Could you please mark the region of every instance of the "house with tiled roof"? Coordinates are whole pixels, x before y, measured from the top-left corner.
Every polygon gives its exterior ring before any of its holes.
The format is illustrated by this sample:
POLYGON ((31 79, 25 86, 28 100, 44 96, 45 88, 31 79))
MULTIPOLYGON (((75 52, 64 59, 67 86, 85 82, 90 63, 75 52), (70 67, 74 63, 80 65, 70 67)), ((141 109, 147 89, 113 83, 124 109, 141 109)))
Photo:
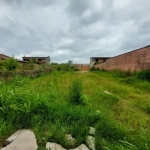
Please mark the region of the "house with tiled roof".
MULTIPOLYGON (((12 58, 12 57, 2 54, 0 54, 0 60, 4 61, 8 59, 12 58)), ((22 60, 16 59, 19 64, 21 65, 25 65, 26 63, 27 62, 22 60)))
POLYGON ((0 59, 5 60, 10 58, 12 58, 8 56, 3 54, 0 54, 0 59))

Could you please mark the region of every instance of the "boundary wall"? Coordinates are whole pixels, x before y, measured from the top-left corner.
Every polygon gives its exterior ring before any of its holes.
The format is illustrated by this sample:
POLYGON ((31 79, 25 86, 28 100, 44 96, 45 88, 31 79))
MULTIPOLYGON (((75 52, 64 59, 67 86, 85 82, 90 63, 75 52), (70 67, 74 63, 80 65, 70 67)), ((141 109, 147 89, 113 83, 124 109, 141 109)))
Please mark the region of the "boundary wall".
POLYGON ((70 65, 77 67, 81 72, 81 70, 88 71, 89 71, 90 67, 90 65, 88 64, 72 64, 70 65))
POLYGON ((106 62, 99 64, 95 65, 96 68, 107 70, 118 70, 127 71, 129 70, 133 72, 133 71, 146 70, 150 69, 150 45, 139 49, 122 54, 111 58, 106 60, 106 62))

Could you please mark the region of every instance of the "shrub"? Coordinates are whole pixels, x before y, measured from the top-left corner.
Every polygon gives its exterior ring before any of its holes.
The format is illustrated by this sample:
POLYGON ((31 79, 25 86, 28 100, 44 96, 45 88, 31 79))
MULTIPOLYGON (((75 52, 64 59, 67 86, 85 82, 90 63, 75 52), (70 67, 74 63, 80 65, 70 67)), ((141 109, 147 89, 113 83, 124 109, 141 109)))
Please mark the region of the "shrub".
POLYGON ((95 71, 99 70, 99 68, 95 68, 95 66, 92 66, 90 69, 90 71, 95 71))
POLYGON ((136 75, 138 79, 142 80, 146 80, 150 82, 150 70, 143 70, 139 71, 136 75))
POLYGON ((71 66, 71 69, 74 71, 79 71, 79 69, 75 66, 71 66))
POLYGON ((7 70, 12 71, 10 70, 14 70, 18 67, 18 63, 17 60, 13 58, 10 58, 5 61, 5 66, 7 70))
POLYGON ((72 103, 77 105, 83 103, 82 92, 82 84, 79 80, 75 80, 69 88, 69 101, 72 103))
POLYGON ((32 60, 31 60, 27 62, 28 63, 21 68, 24 70, 34 70, 35 69, 35 65, 32 60))

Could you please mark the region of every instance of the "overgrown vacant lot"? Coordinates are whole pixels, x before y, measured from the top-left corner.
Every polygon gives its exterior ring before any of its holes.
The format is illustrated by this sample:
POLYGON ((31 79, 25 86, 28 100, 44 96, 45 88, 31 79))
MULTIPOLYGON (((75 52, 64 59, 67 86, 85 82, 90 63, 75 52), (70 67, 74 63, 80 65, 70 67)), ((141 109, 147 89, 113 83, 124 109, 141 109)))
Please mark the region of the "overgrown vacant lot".
POLYGON ((47 75, 43 75, 37 78, 26 78, 16 77, 9 82, 3 81, 0 82, 0 143, 3 144, 4 140, 14 132, 19 129, 32 129, 36 135, 39 148, 44 150, 45 144, 47 141, 56 142, 69 149, 69 147, 64 138, 67 133, 75 137, 77 141, 76 145, 83 143, 85 143, 89 128, 91 126, 96 128, 96 150, 139 150, 150 150, 150 84, 146 81, 141 81, 131 77, 121 77, 115 73, 103 72, 99 71, 82 73, 78 72, 55 72, 55 71, 47 75), (81 89, 77 87, 81 95, 81 103, 75 103, 74 101, 70 101, 70 90, 76 80, 80 85, 81 89))

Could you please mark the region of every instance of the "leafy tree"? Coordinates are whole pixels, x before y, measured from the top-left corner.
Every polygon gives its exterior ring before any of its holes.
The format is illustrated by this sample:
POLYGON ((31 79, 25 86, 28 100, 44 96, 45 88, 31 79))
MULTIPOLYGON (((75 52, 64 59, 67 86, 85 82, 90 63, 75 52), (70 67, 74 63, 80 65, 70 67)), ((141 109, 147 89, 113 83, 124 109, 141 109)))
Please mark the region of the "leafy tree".
POLYGON ((17 60, 13 58, 10 58, 5 61, 5 65, 6 69, 10 71, 14 70, 18 67, 18 63, 17 60))
POLYGON ((69 59, 68 64, 71 65, 72 63, 71 59, 70 61, 69 59))

